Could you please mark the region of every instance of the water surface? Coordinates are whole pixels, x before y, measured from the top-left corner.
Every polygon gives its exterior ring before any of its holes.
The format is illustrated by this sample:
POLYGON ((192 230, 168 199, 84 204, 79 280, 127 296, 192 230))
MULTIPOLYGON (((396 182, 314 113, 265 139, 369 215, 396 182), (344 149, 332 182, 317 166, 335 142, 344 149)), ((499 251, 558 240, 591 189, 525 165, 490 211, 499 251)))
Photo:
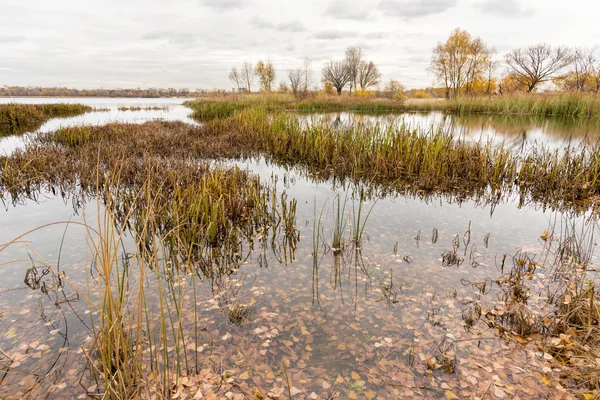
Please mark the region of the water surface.
MULTIPOLYGON (((190 292, 194 284, 199 316, 196 320, 192 308, 182 310, 182 323, 186 332, 201 328, 201 342, 188 348, 191 360, 196 352, 202 366, 237 375, 246 387, 279 390, 284 387, 281 362, 285 362, 298 398, 335 395, 339 398, 445 398, 449 391, 459 397, 469 397, 491 385, 509 397, 547 398, 556 388, 544 385, 541 379, 547 371, 540 351, 500 339, 491 328, 468 333, 462 317, 475 300, 492 305, 497 299, 498 289, 481 291, 480 287, 501 277, 504 260, 520 253, 536 257, 544 253, 545 243, 540 237, 552 225, 584 224, 587 216, 550 211, 534 204, 520 206, 513 196, 491 203, 445 196, 395 195, 365 198, 361 222, 366 225, 360 246, 351 244, 363 187, 311 180, 301 170, 269 164, 263 158, 222 164, 247 169, 265 182, 276 182, 277 191, 297 201, 296 227, 300 238, 296 247, 282 240, 258 241, 246 261, 220 279, 193 280, 185 275, 178 284, 190 292), (338 256, 330 249, 338 197, 345 206, 344 249, 338 256), (438 358, 451 345, 457 368, 451 373, 429 369, 429 361, 438 358), (250 305, 250 311, 240 324, 231 322, 228 309, 250 305), (454 251, 461 262, 448 265, 443 254, 454 251), (314 244, 315 230, 318 234, 318 250, 314 244)), ((104 207, 92 198, 84 200, 71 194, 64 198, 50 190, 38 194, 37 200, 6 201, 0 215, 0 245, 34 230, 0 252, 0 349, 13 360, 0 359, 0 396, 70 398, 86 394, 78 382, 86 369, 82 348, 90 344, 92 322, 97 314, 85 300, 98 294, 87 232, 79 223, 87 222, 94 226, 104 207)), ((525 119, 520 122, 494 117, 450 118, 437 113, 371 117, 347 113, 312 116, 336 123, 398 123, 454 129, 457 139, 478 142, 492 140, 516 148, 546 145, 557 148, 595 141, 595 127, 525 119)), ((30 136, 66 125, 99 124, 115 121, 140 123, 155 118, 191 122, 181 99, 75 99, 59 99, 111 109, 72 118, 51 120, 30 136), (120 106, 168 106, 164 111, 117 111, 120 106)), ((25 139, 6 137, 0 144, 8 152, 23 145, 25 139)), ((531 283, 532 291, 543 292, 537 279, 545 274, 541 269, 531 283)), ((123 243, 124 254, 134 251, 130 235, 123 243)), ((25 99, 33 104, 43 99, 25 99)))

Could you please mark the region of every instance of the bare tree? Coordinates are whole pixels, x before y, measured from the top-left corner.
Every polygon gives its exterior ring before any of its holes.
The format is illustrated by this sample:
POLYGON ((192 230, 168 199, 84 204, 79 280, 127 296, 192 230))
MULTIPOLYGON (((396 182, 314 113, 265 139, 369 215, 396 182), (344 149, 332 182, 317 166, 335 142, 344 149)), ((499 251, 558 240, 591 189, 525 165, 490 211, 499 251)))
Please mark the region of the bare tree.
POLYGON ((359 66, 358 76, 357 80, 359 85, 362 90, 366 90, 370 87, 375 86, 380 82, 381 75, 376 66, 373 62, 368 62, 362 61, 359 66))
POLYGON ((498 61, 492 56, 495 52, 495 49, 490 49, 491 53, 486 63, 486 73, 487 77, 486 94, 491 96, 492 88, 492 84, 495 80, 494 78, 495 72, 498 66, 498 61))
POLYGON ((279 84, 277 91, 281 93, 288 93, 290 89, 285 81, 281 81, 279 84))
POLYGON ((240 75, 238 72, 236 67, 233 67, 229 75, 229 79, 235 86, 238 91, 241 86, 242 80, 240 75))
POLYGON ((330 61, 324 66, 322 73, 322 81, 331 84, 336 90, 338 95, 340 95, 344 87, 350 82, 351 76, 348 66, 345 61, 330 61))
POLYGON ((304 69, 300 67, 299 68, 288 70, 288 78, 290 85, 291 91, 296 98, 302 89, 303 89, 305 81, 304 80, 304 69))
POLYGON ((241 72, 241 79, 243 83, 245 83, 247 89, 250 94, 251 90, 254 79, 255 74, 254 73, 254 69, 251 63, 244 61, 241 72))
POLYGON ((576 90, 584 91, 586 87, 586 83, 595 76, 595 65, 598 60, 597 53, 597 47, 590 49, 578 48, 573 51, 573 74, 575 81, 576 90))
POLYGON ((312 62, 309 58, 305 58, 303 64, 303 86, 302 88, 305 94, 307 93, 310 87, 313 83, 313 77, 312 62))
POLYGON ((363 55, 361 47, 348 47, 345 53, 345 63, 346 63, 349 75, 350 91, 350 95, 352 92, 352 90, 356 88, 358 80, 360 67, 362 61, 363 55))
POLYGON ((523 85, 527 87, 527 92, 532 92, 538 84, 552 80, 558 73, 571 63, 573 58, 570 50, 564 47, 558 47, 554 48, 546 44, 540 44, 526 48, 520 48, 512 51, 505 56, 505 61, 509 70, 514 78, 523 85))
POLYGON ((434 49, 432 55, 431 63, 428 69, 436 78, 438 82, 443 84, 445 89, 445 96, 448 100, 452 94, 450 92, 452 87, 451 78, 451 67, 450 58, 448 54, 445 49, 445 46, 439 43, 434 49))

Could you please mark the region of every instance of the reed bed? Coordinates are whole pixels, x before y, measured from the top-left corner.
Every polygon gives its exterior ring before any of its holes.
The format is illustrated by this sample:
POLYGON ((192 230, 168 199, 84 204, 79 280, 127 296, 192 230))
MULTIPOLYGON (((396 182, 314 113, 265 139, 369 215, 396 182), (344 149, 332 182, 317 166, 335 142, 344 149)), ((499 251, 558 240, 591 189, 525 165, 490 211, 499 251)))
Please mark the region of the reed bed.
POLYGON ((55 104, 22 104, 10 103, 8 104, 0 104, 0 137, 15 134, 21 134, 29 131, 33 131, 40 127, 43 123, 52 118, 59 117, 67 117, 79 115, 88 112, 93 111, 91 107, 79 104, 67 104, 63 103, 55 104))
POLYGON ((241 96, 236 98, 227 100, 200 100, 186 101, 185 105, 193 110, 191 117, 204 121, 208 119, 230 117, 236 111, 259 106, 271 111, 327 112, 332 111, 346 111, 372 113, 401 112, 407 110, 402 101, 394 101, 387 99, 372 99, 361 97, 325 97, 321 96, 302 100, 296 100, 292 97, 284 96, 241 96))
POLYGON ((599 94, 562 93, 548 94, 529 94, 501 95, 486 97, 463 97, 451 100, 428 102, 395 101, 383 98, 374 98, 354 96, 314 96, 307 99, 297 100, 290 96, 259 95, 251 96, 241 96, 221 101, 217 99, 188 101, 186 105, 194 110, 201 109, 209 104, 214 108, 218 107, 217 103, 223 103, 243 108, 255 106, 262 106, 270 111, 294 110, 308 112, 346 111, 376 113, 393 112, 422 112, 439 111, 455 114, 487 114, 524 115, 546 117, 592 118, 600 117, 600 98, 599 94))
MULTIPOLYGON (((134 228, 139 222, 148 218, 146 214, 152 210, 152 221, 163 233, 170 232, 177 228, 178 242, 186 244, 185 255, 196 247, 201 251, 207 247, 220 247, 231 239, 237 244, 241 240, 252 240, 259 231, 265 231, 281 222, 280 214, 272 202, 277 193, 259 178, 237 168, 223 169, 175 155, 163 158, 147 152, 132 156, 133 147, 113 147, 108 149, 101 143, 90 144, 72 148, 60 146, 31 149, 0 161, 0 182, 4 196, 15 202, 24 197, 35 198, 40 189, 49 188, 64 195, 75 193, 91 195, 105 195, 109 191, 120 200, 111 202, 112 211, 122 223, 134 228), (147 198, 134 195, 141 190, 145 193, 153 193, 153 203, 151 208, 146 204, 147 198), (120 185, 111 185, 113 171, 118 171, 120 185), (134 209, 135 213, 128 217, 126 209, 134 209)), ((285 218, 293 220, 293 212, 285 218)), ((294 222, 288 222, 286 226, 292 227, 294 222)), ((231 246, 232 253, 238 251, 231 246)))
MULTIPOLYGON (((600 191, 598 154, 593 147, 562 152, 543 149, 535 149, 523 155, 515 155, 508 150, 491 144, 471 145, 456 142, 450 134, 441 130, 425 131, 404 126, 356 125, 340 129, 318 121, 307 124, 298 120, 295 116, 283 113, 268 114, 265 108, 254 108, 240 112, 230 119, 216 119, 206 126, 207 132, 217 138, 227 138, 233 147, 240 147, 242 155, 261 155, 280 163, 302 165, 313 175, 325 178, 338 177, 396 187, 401 190, 407 188, 427 193, 441 192, 471 195, 488 193, 491 197, 517 188, 523 203, 533 200, 560 206, 586 200, 593 200, 600 191)), ((213 157, 219 153, 206 154, 213 157)))
MULTIPOLYGON (((357 124, 339 129, 319 120, 307 123, 288 113, 270 113, 262 107, 253 107, 236 112, 231 118, 217 118, 198 128, 177 122, 153 122, 142 125, 112 124, 101 127, 77 127, 62 129, 42 137, 39 144, 13 156, 0 158, 5 191, 32 193, 27 184, 39 174, 60 171, 73 165, 85 171, 86 165, 93 165, 100 147, 110 147, 110 152, 125 158, 129 155, 158 154, 164 157, 205 158, 237 158, 262 156, 274 162, 300 167, 313 177, 320 179, 345 179, 377 186, 383 191, 409 192, 420 195, 451 194, 462 198, 473 197, 494 199, 511 192, 519 192, 521 204, 533 201, 558 207, 584 208, 595 202, 600 190, 600 160, 594 148, 558 150, 534 149, 522 154, 515 154, 506 149, 488 144, 466 144, 455 141, 451 135, 441 130, 421 130, 402 125, 394 126, 357 124), (83 154, 78 148, 87 149, 83 154)), ((79 179, 88 187, 93 181, 93 176, 80 175, 79 179)), ((60 178, 58 174, 44 179, 55 181, 60 178)))

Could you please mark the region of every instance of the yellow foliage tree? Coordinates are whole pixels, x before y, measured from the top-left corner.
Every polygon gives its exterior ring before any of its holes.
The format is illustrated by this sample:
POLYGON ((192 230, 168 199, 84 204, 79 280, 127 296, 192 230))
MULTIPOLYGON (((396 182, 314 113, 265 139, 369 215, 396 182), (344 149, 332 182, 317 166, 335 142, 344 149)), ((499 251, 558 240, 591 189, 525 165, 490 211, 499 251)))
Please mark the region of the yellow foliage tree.
POLYGON ((484 44, 480 38, 472 38, 467 31, 457 28, 451 34, 445 43, 438 43, 433 52, 429 70, 433 73, 437 81, 445 87, 447 98, 459 96, 462 93, 473 94, 473 85, 476 79, 484 79, 487 75, 491 75, 491 70, 494 65, 492 58, 494 50, 484 44))
POLYGON ((324 90, 325 94, 329 95, 333 95, 337 92, 336 91, 333 86, 330 82, 325 82, 324 85, 324 90))
POLYGON ((498 90, 500 94, 521 93, 528 91, 528 85, 524 83, 519 79, 512 74, 508 74, 501 80, 498 86, 498 90))
POLYGON ((269 59, 267 62, 259 61, 255 68, 255 73, 259 79, 259 82, 261 90, 269 92, 272 90, 272 86, 275 80, 275 70, 273 65, 269 59))

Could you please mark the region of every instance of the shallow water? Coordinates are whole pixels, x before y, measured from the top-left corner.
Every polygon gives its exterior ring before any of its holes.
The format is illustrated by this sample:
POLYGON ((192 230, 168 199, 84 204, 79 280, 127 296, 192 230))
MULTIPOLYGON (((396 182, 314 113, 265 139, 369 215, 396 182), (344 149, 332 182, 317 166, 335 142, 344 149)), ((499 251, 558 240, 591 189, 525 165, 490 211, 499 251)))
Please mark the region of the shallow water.
POLYGON ((189 117, 190 109, 181 105, 188 99, 176 98, 161 98, 155 99, 133 98, 0 98, 0 103, 7 103, 12 102, 30 104, 69 103, 77 103, 87 105, 95 109, 102 109, 102 111, 94 111, 73 117, 65 118, 55 118, 46 122, 37 131, 18 136, 11 136, 0 138, 0 154, 9 154, 18 149, 23 149, 29 140, 39 133, 51 132, 61 127, 84 125, 103 125, 114 122, 135 123, 142 123, 153 120, 180 121, 194 125, 199 124, 189 117), (123 111, 118 109, 122 107, 139 107, 143 108, 154 107, 165 108, 158 110, 147 110, 123 111))
MULTIPOLYGON (((561 149, 566 147, 597 146, 600 141, 600 122, 594 120, 561 118, 546 118, 522 116, 500 116, 496 115, 460 116, 446 115, 440 112, 373 115, 349 112, 306 114, 299 113, 299 118, 308 122, 315 121, 325 121, 337 126, 347 126, 358 123, 369 124, 378 124, 384 126, 404 124, 413 128, 420 128, 426 131, 442 129, 450 133, 459 141, 470 143, 491 143, 509 148, 515 151, 525 151, 535 147, 543 146, 550 149, 561 149)), ((16 149, 23 149, 29 139, 39 133, 53 131, 60 127, 79 125, 101 125, 113 122, 142 123, 152 120, 182 121, 189 124, 199 124, 189 117, 191 110, 181 104, 188 99, 170 98, 149 99, 135 98, 0 98, 0 103, 16 102, 29 104, 44 103, 81 103, 97 109, 108 109, 108 111, 95 111, 71 118, 57 118, 48 121, 35 132, 23 135, 0 138, 0 154, 9 154, 16 149), (166 110, 119 111, 118 107, 166 107, 166 110)))
MULTIPOLYGON (((476 365, 485 365, 492 353, 501 370, 493 369, 512 390, 506 392, 534 398, 545 391, 529 374, 530 385, 523 386, 521 366, 536 370, 535 352, 513 347, 496 338, 487 344, 473 345, 461 323, 462 310, 480 294, 469 285, 500 277, 499 264, 503 254, 514 255, 519 249, 533 254, 542 252, 541 234, 557 215, 531 207, 517 208, 514 202, 502 202, 493 209, 469 201, 459 202, 437 197, 425 200, 401 196, 367 201, 364 207, 373 211, 366 221, 365 236, 359 253, 350 249, 335 257, 326 249, 331 240, 334 196, 347 200, 346 210, 348 217, 345 238, 349 249, 352 214, 358 205, 352 188, 332 188, 332 182, 314 183, 295 170, 288 171, 259 160, 236 164, 268 179, 277 179, 279 189, 298 202, 297 221, 300 237, 294 260, 284 261, 282 243, 263 253, 260 246, 238 272, 221 280, 197 282, 198 326, 204 331, 199 346, 202 366, 216 366, 239 373, 246 371, 253 384, 269 389, 276 386, 285 359, 295 387, 306 395, 330 392, 329 384, 343 397, 375 393, 381 398, 416 395, 439 398, 436 389, 398 389, 397 384, 418 386, 446 385, 459 393, 462 380, 476 373, 478 385, 492 377, 476 365), (458 341, 457 352, 462 368, 455 374, 428 374, 426 360, 436 356, 440 344, 449 338, 458 341), (321 247, 318 262, 314 264, 312 242, 315 201, 318 214, 323 210, 321 247), (251 314, 240 326, 229 322, 227 308, 240 302, 253 305, 251 314), (459 266, 443 266, 442 255, 457 237, 460 243, 458 251, 465 261, 459 266)), ((76 383, 85 367, 79 346, 90 341, 90 310, 84 298, 90 274, 85 230, 75 224, 83 221, 83 213, 93 226, 99 207, 94 201, 75 211, 71 201, 46 193, 37 201, 6 207, 0 222, 0 243, 6 243, 30 229, 60 221, 71 223, 47 226, 0 252, 0 302, 3 312, 0 322, 0 348, 12 356, 23 356, 13 370, 26 372, 7 375, 0 394, 12 394, 22 380, 35 373, 45 377, 39 385, 51 391, 48 396, 59 398, 83 393, 76 383), (23 279, 34 258, 58 266, 59 252, 64 284, 58 285, 56 275, 38 270, 42 285, 28 285, 23 279)), ((192 310, 186 310, 183 318, 190 332, 194 326, 192 310)), ((488 302, 495 300, 493 292, 481 297, 488 302)), ((495 337, 490 331, 482 336, 495 337)), ((24 384, 33 385, 32 377, 24 384)))
MULTIPOLYGON (((449 397, 448 391, 460 397, 483 392, 486 386, 512 397, 543 398, 555 390, 540 382, 545 368, 539 351, 496 338, 492 329, 470 333, 463 328, 462 315, 475 298, 491 304, 497 299, 495 290, 482 294, 472 285, 498 279, 503 257, 522 251, 534 256, 543 254, 542 232, 556 222, 581 224, 586 216, 569 216, 531 205, 520 207, 513 197, 492 205, 443 197, 390 196, 368 199, 363 205, 364 237, 358 252, 352 247, 351 232, 359 204, 356 187, 310 180, 297 169, 285 169, 261 160, 228 162, 257 174, 265 181, 276 180, 278 189, 297 201, 296 225, 301 238, 294 250, 278 239, 265 249, 258 245, 238 271, 220 280, 196 280, 198 321, 190 308, 182 312, 185 329, 201 328, 202 332, 196 351, 202 367, 233 371, 249 388, 282 389, 282 362, 286 361, 292 383, 300 399, 337 393, 338 398, 449 397), (333 205, 338 194, 346 204, 345 251, 335 257, 330 249, 334 217, 333 205), (458 368, 454 374, 428 370, 428 362, 450 343, 456 352, 458 368), (251 311, 241 324, 233 324, 227 316, 231 305, 251 305, 251 311), (456 247, 461 265, 445 265, 442 254, 456 247), (317 224, 319 247, 315 261, 313 239, 315 212, 324 216, 317 224)), ((41 227, 0 252, 0 349, 13 360, 0 357, 0 397, 26 393, 33 385, 41 391, 31 393, 31 397, 72 398, 86 393, 78 383, 86 365, 80 346, 89 344, 91 313, 85 297, 95 293, 88 248, 85 229, 77 224, 87 220, 93 227, 103 208, 93 200, 80 204, 72 197, 65 199, 45 191, 37 200, 8 204, 0 212, 0 247, 27 231, 41 227), (62 272, 60 277, 42 264, 41 259, 62 272)), ((155 117, 185 120, 188 111, 177 100, 132 102, 120 99, 94 99, 92 106, 112 108, 108 113, 93 113, 71 119, 49 121, 40 131, 55 129, 62 124, 97 123, 118 120, 140 122, 155 117), (169 105, 169 112, 117 112, 116 106, 169 105)), ((589 139, 548 132, 530 135, 529 145, 549 140, 557 146, 589 139)), ((430 124, 440 118, 436 113, 428 116, 406 115, 414 123, 430 124)), ((190 289, 190 277, 184 277, 183 287, 190 289)), ((359 117, 341 113, 349 121, 359 117)), ((532 288, 541 290, 534 278, 532 288)), ((125 250, 133 244, 125 240, 125 250)))
POLYGON ((600 122, 593 120, 561 118, 545 118, 526 116, 476 115, 467 115, 463 116, 449 115, 439 112, 372 115, 347 112, 300 115, 301 118, 310 123, 314 121, 325 121, 333 125, 343 127, 358 123, 371 125, 378 124, 384 127, 405 125, 414 129, 420 129, 426 131, 441 129, 451 134, 459 142, 485 144, 489 142, 498 146, 503 146, 514 151, 522 151, 541 146, 551 149, 559 149, 567 147, 579 147, 583 145, 597 146, 600 140, 600 122))

